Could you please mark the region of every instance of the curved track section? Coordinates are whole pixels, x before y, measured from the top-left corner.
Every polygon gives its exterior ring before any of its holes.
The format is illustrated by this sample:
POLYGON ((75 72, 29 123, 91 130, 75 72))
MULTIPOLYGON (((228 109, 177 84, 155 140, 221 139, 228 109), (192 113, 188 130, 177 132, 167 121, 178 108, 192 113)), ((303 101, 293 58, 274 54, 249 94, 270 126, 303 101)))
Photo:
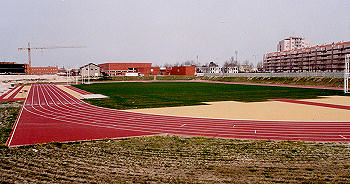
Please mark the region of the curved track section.
POLYGON ((16 146, 41 143, 54 142, 54 141, 63 142, 97 139, 130 137, 163 134, 173 134, 189 136, 199 136, 244 139, 262 139, 285 140, 318 141, 327 141, 350 142, 350 122, 299 122, 277 121, 240 120, 220 119, 198 118, 156 115, 137 113, 98 107, 88 104, 68 94, 52 84, 34 84, 31 88, 28 96, 24 103, 7 144, 9 146, 16 146))

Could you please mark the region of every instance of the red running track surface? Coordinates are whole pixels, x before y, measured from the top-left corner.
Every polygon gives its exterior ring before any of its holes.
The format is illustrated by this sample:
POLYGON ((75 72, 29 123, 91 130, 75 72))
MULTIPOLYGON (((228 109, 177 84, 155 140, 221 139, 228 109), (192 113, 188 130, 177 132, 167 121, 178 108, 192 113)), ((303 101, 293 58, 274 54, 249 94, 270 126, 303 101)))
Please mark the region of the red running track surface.
MULTIPOLYGON (((273 99, 270 101, 276 101, 292 103, 307 105, 317 106, 324 107, 340 109, 346 110, 350 110, 350 106, 339 105, 323 103, 313 102, 303 101, 299 100, 285 99, 273 99)), ((349 118, 350 120, 350 117, 349 118)))
POLYGON ((16 86, 12 89, 8 91, 4 94, 1 96, 0 97, 0 101, 23 101, 26 99, 22 98, 14 98, 20 91, 24 86, 22 85, 18 85, 20 86, 16 86), (11 92, 17 89, 18 89, 17 91, 16 91, 7 98, 5 99, 6 96, 11 92))
POLYGON ((262 139, 285 140, 318 141, 329 141, 350 142, 350 122, 303 122, 281 121, 236 120, 182 117, 136 113, 93 106, 75 98, 57 87, 53 84, 33 84, 19 115, 7 144, 9 146, 16 146, 40 143, 45 143, 57 141, 62 142, 97 139, 129 137, 164 134, 173 134, 189 136, 199 136, 242 139, 262 139))
POLYGON ((297 85, 279 84, 273 84, 257 83, 253 83, 235 82, 231 82, 215 81, 211 81, 200 80, 196 81, 190 81, 193 82, 200 82, 217 83, 233 84, 246 85, 252 85, 263 86, 280 87, 286 87, 303 88, 320 89, 338 90, 343 90, 343 88, 333 87, 315 86, 309 86, 297 85))

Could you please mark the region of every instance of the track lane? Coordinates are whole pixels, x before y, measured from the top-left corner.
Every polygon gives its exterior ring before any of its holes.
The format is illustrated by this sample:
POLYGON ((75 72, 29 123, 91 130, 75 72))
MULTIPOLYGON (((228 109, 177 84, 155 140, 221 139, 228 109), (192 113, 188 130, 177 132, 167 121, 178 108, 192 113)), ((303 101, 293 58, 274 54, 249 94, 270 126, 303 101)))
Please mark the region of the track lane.
MULTIPOLYGON (((266 127, 264 124, 264 128, 267 129, 270 127, 266 127)), ((256 130, 261 129, 258 127, 256 127, 256 130)), ((305 127, 301 127, 305 130, 305 128, 308 128, 304 126, 305 127)), ((226 127, 217 127, 220 128, 228 128, 226 127)), ((286 123, 285 126, 288 126, 286 123)), ((213 128, 215 125, 212 125, 213 128)), ((104 117, 103 117, 104 119, 106 118, 104 117)), ((238 127, 237 127, 238 129, 240 128, 238 127)), ((314 128, 313 131, 315 131, 314 128)), ((326 132, 325 132, 323 133, 328 133, 326 132)), ((111 121, 110 119, 109 121, 111 121)), ((328 128, 327 126, 326 128, 328 128)), ((95 115, 95 117, 96 117, 96 116, 95 115)), ((129 120, 130 120, 130 119, 129 118, 129 120)), ((226 122, 226 124, 227 124, 227 123, 226 122)), ((166 125, 165 124, 165 126, 166 126, 166 125)), ((204 128, 204 125, 203 126, 204 128)), ((338 126, 339 126, 339 125, 338 124, 338 126)), ((241 127, 242 127, 242 126, 241 125, 241 127)))
MULTIPOLYGON (((116 110, 93 106, 75 98, 52 84, 34 84, 23 107, 23 114, 19 122, 36 128, 31 128, 31 134, 35 134, 39 138, 28 141, 24 141, 20 139, 15 142, 9 143, 8 146, 56 141, 69 141, 90 139, 110 138, 162 134, 176 134, 192 136, 201 136, 231 138, 256 139, 298 140, 311 141, 341 141, 349 142, 350 134, 350 122, 299 122, 277 121, 237 120, 220 119, 182 117, 145 114, 116 110), (41 134, 34 130, 32 130, 37 128, 51 132, 56 132, 51 129, 58 129, 62 131, 67 131, 64 129, 73 129, 78 132, 67 132, 62 136, 55 134, 57 137, 54 139, 46 134, 41 134), (93 133, 92 129, 103 129, 102 132, 110 132, 106 134, 93 133), (90 129, 84 133, 80 133, 80 129, 90 129), (28 115, 32 119, 22 118, 28 115), (80 134, 74 136, 69 134, 80 134)), ((28 128, 28 126, 23 126, 23 128, 28 128)))

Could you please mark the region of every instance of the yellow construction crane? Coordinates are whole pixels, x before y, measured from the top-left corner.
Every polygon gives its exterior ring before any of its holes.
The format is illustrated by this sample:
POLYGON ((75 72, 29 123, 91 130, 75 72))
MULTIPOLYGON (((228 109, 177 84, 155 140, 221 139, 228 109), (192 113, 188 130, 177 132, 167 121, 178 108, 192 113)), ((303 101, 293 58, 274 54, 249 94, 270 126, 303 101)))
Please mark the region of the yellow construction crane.
POLYGON ((30 42, 28 42, 28 47, 20 48, 18 48, 18 52, 19 51, 27 50, 28 52, 28 68, 32 67, 31 66, 31 50, 36 50, 51 49, 67 48, 85 48, 85 46, 59 46, 43 47, 32 47, 30 46, 30 42))

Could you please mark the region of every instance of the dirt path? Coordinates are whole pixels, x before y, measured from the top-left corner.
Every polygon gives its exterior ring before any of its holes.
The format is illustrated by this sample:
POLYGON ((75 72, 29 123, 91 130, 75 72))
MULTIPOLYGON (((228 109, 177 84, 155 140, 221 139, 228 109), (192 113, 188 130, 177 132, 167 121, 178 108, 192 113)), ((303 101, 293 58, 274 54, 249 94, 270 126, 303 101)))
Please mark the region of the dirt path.
MULTIPOLYGON (((143 109, 127 110, 133 112, 139 112, 153 114, 172 115, 177 116, 200 117, 214 118, 241 119, 266 120, 277 120, 300 121, 350 121, 350 111, 348 110, 332 108, 292 103, 272 101, 264 102, 253 102, 249 103, 230 101, 225 101, 223 102, 208 102, 207 105, 191 106, 175 107, 159 108, 143 109)), ((350 106, 350 97, 338 96, 331 96, 318 99, 308 99, 303 101, 310 101, 315 102, 350 106)))

